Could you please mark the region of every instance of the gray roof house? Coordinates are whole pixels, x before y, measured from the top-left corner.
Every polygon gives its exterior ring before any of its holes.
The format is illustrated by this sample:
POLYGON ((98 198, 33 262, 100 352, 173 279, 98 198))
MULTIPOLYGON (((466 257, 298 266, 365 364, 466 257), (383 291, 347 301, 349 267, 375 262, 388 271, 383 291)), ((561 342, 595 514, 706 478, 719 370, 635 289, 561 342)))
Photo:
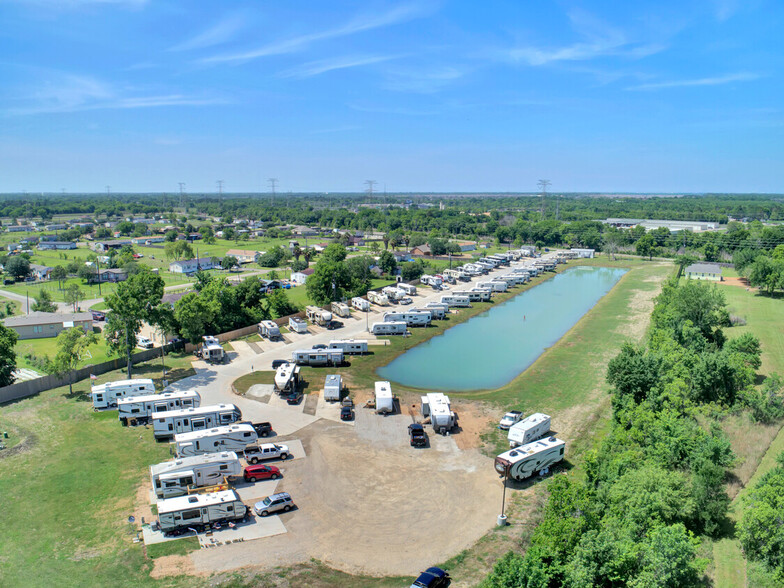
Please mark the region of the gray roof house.
POLYGON ((93 327, 92 313, 88 312, 78 313, 59 313, 33 312, 29 314, 6 318, 4 322, 5 326, 15 331, 20 339, 48 338, 55 337, 66 328, 81 327, 87 332, 91 331, 93 327))
POLYGON ((721 281, 721 268, 718 264, 704 263, 695 263, 685 268, 685 275, 687 278, 717 281, 721 281))

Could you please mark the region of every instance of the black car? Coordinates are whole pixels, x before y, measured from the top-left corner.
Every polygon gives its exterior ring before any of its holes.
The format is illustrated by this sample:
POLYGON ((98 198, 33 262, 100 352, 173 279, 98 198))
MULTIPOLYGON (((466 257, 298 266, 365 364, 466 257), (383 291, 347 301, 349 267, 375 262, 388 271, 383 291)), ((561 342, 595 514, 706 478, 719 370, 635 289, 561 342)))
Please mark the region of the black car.
POLYGON ((289 363, 289 361, 284 359, 277 359, 272 361, 272 369, 276 369, 282 365, 288 363, 289 363))
POLYGON ((340 416, 341 420, 346 421, 353 420, 354 416, 352 408, 349 406, 343 406, 341 409, 340 416))
POLYGON ((312 346, 312 349, 327 349, 327 345, 325 344, 316 344, 312 346))
POLYGON ((420 574, 410 587, 411 588, 446 588, 452 583, 448 573, 440 568, 436 567, 432 567, 420 574))
POLYGON ((333 320, 328 323, 326 327, 328 330, 332 330, 337 329, 343 327, 343 323, 341 321, 333 320))
POLYGON ((286 400, 288 404, 293 405, 295 405, 299 403, 302 398, 302 393, 298 391, 294 391, 296 392, 292 392, 288 395, 286 400))
POLYGON ((408 429, 410 440, 410 445, 417 447, 423 447, 427 445, 427 439, 426 434, 422 425, 417 423, 408 425, 408 429))

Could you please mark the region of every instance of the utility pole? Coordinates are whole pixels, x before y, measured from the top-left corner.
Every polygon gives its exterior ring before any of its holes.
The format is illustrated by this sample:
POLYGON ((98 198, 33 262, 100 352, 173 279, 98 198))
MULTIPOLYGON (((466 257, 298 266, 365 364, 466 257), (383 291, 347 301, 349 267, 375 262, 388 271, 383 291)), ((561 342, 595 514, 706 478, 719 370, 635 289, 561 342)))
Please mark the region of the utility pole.
POLYGON ((278 182, 278 178, 269 178, 268 181, 269 186, 270 184, 271 197, 271 201, 274 206, 275 195, 276 193, 276 186, 278 182))
POLYGON ((556 220, 559 220, 559 211, 560 197, 559 195, 555 195, 556 203, 556 217, 555 215, 556 220))
POLYGON ((537 184, 540 189, 542 194, 541 209, 541 219, 544 220, 546 211, 546 197, 547 187, 552 183, 548 180, 544 179, 540 179, 537 184))

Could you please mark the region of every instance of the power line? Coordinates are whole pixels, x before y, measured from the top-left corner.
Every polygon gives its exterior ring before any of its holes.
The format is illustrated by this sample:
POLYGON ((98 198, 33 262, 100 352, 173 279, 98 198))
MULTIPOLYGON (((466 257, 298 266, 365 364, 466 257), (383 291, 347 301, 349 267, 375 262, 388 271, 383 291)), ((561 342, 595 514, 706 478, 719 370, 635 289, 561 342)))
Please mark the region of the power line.
POLYGON ((366 191, 368 193, 369 199, 373 197, 374 188, 377 183, 375 180, 367 180, 363 183, 367 186, 366 191))
POLYGON ((551 185, 551 181, 544 179, 540 179, 537 184, 541 191, 541 217, 544 221, 545 215, 546 197, 547 187, 551 185))

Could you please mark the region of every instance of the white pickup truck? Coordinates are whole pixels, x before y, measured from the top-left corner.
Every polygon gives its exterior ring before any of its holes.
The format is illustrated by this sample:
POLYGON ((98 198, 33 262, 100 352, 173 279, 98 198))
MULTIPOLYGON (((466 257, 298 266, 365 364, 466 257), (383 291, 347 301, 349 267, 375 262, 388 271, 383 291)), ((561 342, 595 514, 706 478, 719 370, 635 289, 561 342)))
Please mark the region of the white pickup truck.
POLYGON ((260 444, 256 443, 247 446, 243 453, 245 458, 248 463, 253 464, 263 460, 277 459, 286 460, 290 454, 288 445, 269 443, 260 444))
POLYGON ((508 430, 514 425, 522 419, 523 415, 521 411, 514 410, 505 414, 500 421, 499 428, 503 430, 508 430))

